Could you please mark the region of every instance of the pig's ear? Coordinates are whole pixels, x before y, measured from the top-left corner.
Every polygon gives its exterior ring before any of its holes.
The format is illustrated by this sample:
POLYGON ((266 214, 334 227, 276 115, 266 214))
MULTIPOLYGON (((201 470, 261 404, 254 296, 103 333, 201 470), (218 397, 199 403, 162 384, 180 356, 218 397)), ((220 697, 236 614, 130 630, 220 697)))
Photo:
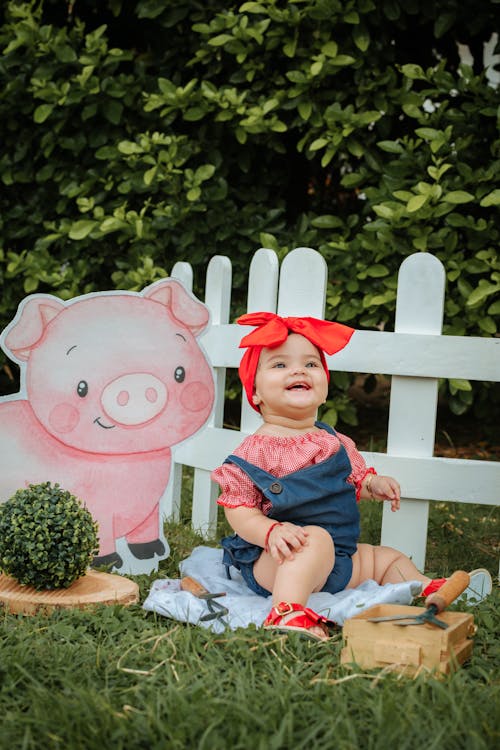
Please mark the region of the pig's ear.
POLYGON ((4 340, 5 346, 15 358, 21 361, 27 361, 32 350, 38 346, 49 323, 55 317, 64 309, 64 304, 55 298, 43 297, 31 297, 26 300, 18 315, 7 330, 4 340))
POLYGON ((204 330, 208 323, 209 319, 209 312, 205 305, 199 301, 185 289, 181 283, 173 279, 169 279, 152 286, 144 291, 144 297, 151 299, 164 305, 168 308, 173 316, 196 336, 204 330))

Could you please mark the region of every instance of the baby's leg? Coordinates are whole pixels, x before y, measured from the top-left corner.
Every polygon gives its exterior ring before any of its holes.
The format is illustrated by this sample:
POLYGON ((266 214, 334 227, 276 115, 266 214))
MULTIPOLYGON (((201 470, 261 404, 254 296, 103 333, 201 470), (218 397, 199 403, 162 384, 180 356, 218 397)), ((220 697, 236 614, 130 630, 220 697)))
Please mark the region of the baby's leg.
POLYGON ((421 581, 425 584, 429 583, 431 579, 420 572, 415 565, 406 555, 391 547, 370 545, 360 543, 357 548, 357 552, 352 556, 353 566, 353 573, 347 588, 354 588, 365 580, 372 579, 381 585, 388 583, 398 583, 409 580, 416 580, 421 581))
POLYGON ((308 598, 312 592, 321 590, 334 565, 334 545, 330 534, 319 526, 307 526, 308 542, 290 559, 284 559, 280 565, 268 552, 263 552, 255 564, 253 570, 257 583, 273 593, 273 605, 282 602, 292 602, 306 605, 308 598))

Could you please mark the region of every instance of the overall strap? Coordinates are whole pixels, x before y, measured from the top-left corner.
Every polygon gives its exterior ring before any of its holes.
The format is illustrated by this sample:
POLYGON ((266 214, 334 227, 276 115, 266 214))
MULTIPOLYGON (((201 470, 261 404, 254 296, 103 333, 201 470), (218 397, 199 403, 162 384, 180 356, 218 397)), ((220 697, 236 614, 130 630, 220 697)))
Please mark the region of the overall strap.
POLYGON ((332 426, 324 422, 319 421, 315 421, 315 426, 320 428, 324 430, 333 435, 336 435, 336 432, 332 426))
POLYGON ((269 491, 273 494, 278 494, 283 490, 280 481, 272 474, 238 456, 232 454, 225 459, 224 463, 232 463, 238 466, 250 479, 259 490, 264 494, 269 491))

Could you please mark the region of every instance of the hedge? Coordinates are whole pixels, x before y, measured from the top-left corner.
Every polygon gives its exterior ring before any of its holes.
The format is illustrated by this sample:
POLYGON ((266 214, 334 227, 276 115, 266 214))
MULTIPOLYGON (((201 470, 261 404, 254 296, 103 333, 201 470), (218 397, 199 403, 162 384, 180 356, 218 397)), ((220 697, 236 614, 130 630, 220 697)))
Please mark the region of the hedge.
MULTIPOLYGON (((500 188, 499 89, 482 56, 485 42, 494 50, 500 0, 312 0, 244 2, 144 0, 135 2, 40 0, 36 2, 5 2, 0 23, 0 180, 0 276, 4 292, 0 301, 0 326, 10 321, 23 295, 46 291, 66 299, 88 291, 113 288, 139 289, 167 273, 177 259, 192 262, 197 290, 202 287, 206 264, 212 255, 225 254, 232 258, 237 294, 234 315, 243 310, 249 256, 260 246, 272 247, 282 257, 296 245, 316 247, 327 260, 330 273, 327 316, 365 329, 393 326, 397 269, 407 254, 430 251, 443 261, 447 272, 446 334, 496 336, 500 305, 499 222, 500 188), (468 46, 474 61, 461 62, 457 43, 468 46)), ((453 380, 441 387, 455 415, 471 409, 484 418, 498 412, 498 388, 453 380)), ((355 411, 344 396, 335 407, 345 421, 356 422, 355 411)), ((350 379, 337 378, 339 388, 346 389, 350 379)))

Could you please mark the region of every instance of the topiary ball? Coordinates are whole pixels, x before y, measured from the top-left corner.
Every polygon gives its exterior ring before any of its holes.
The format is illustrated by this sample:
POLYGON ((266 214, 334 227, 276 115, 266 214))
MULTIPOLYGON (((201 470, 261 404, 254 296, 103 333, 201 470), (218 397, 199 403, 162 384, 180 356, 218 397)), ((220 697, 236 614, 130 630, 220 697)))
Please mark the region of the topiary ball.
POLYGON ((0 569, 17 580, 21 584, 33 586, 36 590, 66 588, 83 575, 98 552, 98 527, 91 514, 76 497, 56 484, 47 482, 19 490, 8 500, 0 506, 0 569))

